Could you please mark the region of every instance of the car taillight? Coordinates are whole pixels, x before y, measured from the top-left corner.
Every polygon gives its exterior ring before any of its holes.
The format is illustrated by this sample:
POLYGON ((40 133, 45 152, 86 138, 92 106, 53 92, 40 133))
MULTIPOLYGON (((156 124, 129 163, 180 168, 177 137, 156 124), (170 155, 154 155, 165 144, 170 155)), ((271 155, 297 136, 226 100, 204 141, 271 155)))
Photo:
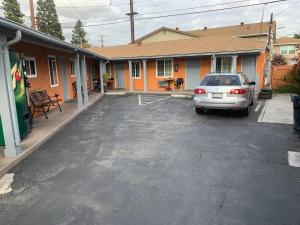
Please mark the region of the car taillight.
POLYGON ((246 92, 246 90, 244 89, 232 89, 230 92, 230 94, 245 94, 246 92))
POLYGON ((205 89, 201 88, 198 88, 194 90, 194 93, 197 94, 206 94, 206 93, 205 89))

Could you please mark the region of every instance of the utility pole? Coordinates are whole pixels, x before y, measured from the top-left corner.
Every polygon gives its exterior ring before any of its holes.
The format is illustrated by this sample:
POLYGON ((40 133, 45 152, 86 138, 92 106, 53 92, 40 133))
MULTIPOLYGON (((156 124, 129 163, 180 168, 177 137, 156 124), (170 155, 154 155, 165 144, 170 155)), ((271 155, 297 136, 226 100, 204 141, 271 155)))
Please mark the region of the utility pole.
POLYGON ((131 43, 133 44, 135 41, 135 37, 134 22, 134 15, 139 14, 136 12, 134 12, 133 7, 133 0, 130 0, 130 13, 125 14, 129 16, 130 16, 131 33, 131 43))
POLYGON ((101 47, 104 47, 104 37, 107 35, 101 35, 100 33, 99 37, 100 35, 100 41, 101 47))
POLYGON ((273 45, 274 39, 274 29, 273 18, 273 14, 272 12, 270 19, 269 29, 268 34, 268 40, 267 44, 269 52, 267 57, 264 72, 264 76, 265 80, 264 85, 266 86, 270 83, 271 73, 271 65, 274 53, 273 45))
POLYGON ((35 17, 34 7, 33 0, 29 0, 30 15, 31 23, 31 28, 35 30, 36 30, 36 26, 35 17))

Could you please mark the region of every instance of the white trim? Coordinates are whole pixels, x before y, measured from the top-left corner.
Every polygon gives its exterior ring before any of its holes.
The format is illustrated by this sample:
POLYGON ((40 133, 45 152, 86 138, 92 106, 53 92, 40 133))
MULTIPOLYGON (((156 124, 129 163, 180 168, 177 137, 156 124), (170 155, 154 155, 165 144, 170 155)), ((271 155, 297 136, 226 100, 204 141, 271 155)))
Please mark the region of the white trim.
POLYGON ((133 69, 133 63, 139 63, 139 77, 137 77, 133 76, 133 73, 132 75, 132 79, 138 79, 136 80, 141 79, 142 74, 141 73, 141 62, 139 61, 131 61, 132 67, 133 69))
MULTIPOLYGON (((51 88, 53 87, 57 87, 59 86, 59 82, 58 75, 59 77, 58 73, 57 64, 56 56, 52 55, 47 55, 47 61, 49 73, 50 82, 50 86, 51 88), (50 67, 49 62, 49 58, 53 58, 55 59, 56 73, 57 77, 56 77, 57 79, 56 80, 57 84, 52 85, 51 82, 50 67)), ((53 78, 54 80, 54 77, 53 78)))
POLYGON ((262 49, 258 49, 239 51, 233 51, 215 52, 196 53, 185 54, 181 54, 165 55, 147 56, 147 55, 132 57, 114 57, 110 58, 110 61, 125 60, 133 60, 146 59, 144 58, 151 59, 166 59, 171 58, 188 57, 199 56, 224 55, 243 54, 248 54, 252 53, 256 54, 260 54, 265 52, 265 50, 263 47, 262 49))
MULTIPOLYGON (((33 61, 34 61, 35 73, 34 75, 30 74, 31 75, 26 74, 27 78, 33 79, 31 78, 37 78, 38 77, 37 72, 37 67, 36 58, 34 57, 25 57, 24 61, 27 61, 25 60, 30 61, 28 60, 33 61)), ((29 65, 30 67, 30 64, 29 65)))
POLYGON ((166 58, 162 59, 156 59, 156 78, 160 78, 164 79, 169 78, 173 78, 174 66, 174 62, 172 58, 171 59, 169 58, 166 58), (164 68, 164 76, 158 76, 158 61, 171 61, 172 65, 171 72, 171 76, 165 76, 165 65, 164 68))
POLYGON ((70 58, 69 60, 70 66, 70 77, 75 78, 76 76, 75 65, 75 59, 74 58, 70 58), (74 73, 72 76, 71 71, 71 62, 73 62, 74 64, 74 73))

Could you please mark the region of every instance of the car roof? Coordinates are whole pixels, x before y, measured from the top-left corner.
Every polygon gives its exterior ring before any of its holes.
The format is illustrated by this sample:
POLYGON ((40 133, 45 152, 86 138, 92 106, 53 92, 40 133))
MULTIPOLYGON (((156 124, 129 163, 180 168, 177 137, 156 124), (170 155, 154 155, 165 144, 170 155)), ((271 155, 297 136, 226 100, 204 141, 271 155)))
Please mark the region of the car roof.
POLYGON ((210 73, 206 75, 209 76, 220 76, 221 74, 221 76, 236 75, 238 76, 242 74, 240 73, 210 73))

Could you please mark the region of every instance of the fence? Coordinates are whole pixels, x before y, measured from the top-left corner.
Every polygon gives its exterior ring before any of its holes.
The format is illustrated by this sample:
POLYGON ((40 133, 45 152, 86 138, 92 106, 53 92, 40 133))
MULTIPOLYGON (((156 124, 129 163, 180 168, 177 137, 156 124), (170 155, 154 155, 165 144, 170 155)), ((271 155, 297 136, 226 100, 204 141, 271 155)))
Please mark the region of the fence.
POLYGON ((292 70, 295 65, 282 65, 280 66, 272 66, 271 75, 272 84, 272 88, 277 88, 284 85, 288 84, 288 72, 292 70))

